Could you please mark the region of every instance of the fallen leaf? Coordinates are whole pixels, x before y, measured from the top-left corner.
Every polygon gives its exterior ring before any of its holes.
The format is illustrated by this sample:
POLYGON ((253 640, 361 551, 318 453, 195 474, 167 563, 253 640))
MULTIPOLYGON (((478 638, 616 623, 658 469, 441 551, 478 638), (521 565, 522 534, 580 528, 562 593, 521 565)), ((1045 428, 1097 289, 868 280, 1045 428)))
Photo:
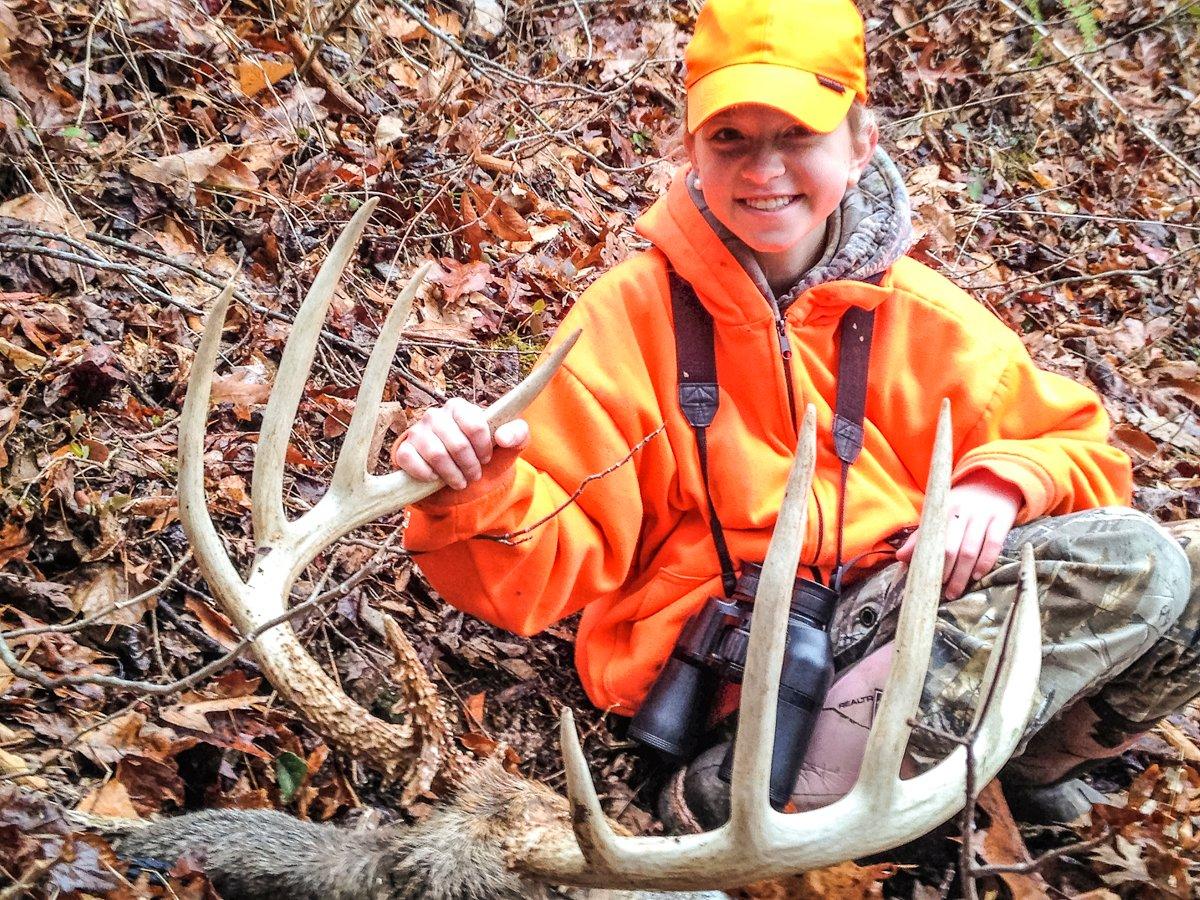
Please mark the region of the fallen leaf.
POLYGON ((78 614, 85 617, 98 616, 97 621, 106 624, 133 625, 140 620, 151 604, 147 601, 116 608, 123 601, 129 599, 129 588, 123 564, 111 563, 92 567, 89 578, 77 587, 72 594, 72 601, 78 614))
POLYGON ((240 639, 228 618, 197 598, 189 597, 185 600, 185 606, 199 621, 202 628, 209 637, 216 641, 227 650, 231 650, 240 643, 240 639))
MULTIPOLYGON (((990 823, 982 833, 982 839, 977 846, 979 855, 987 865, 1011 866, 1030 862, 1030 856, 997 781, 993 779, 979 794, 977 803, 988 815, 990 823)), ((999 876, 1008 888, 1014 900, 1029 900, 1050 896, 1049 886, 1037 872, 1029 874, 1002 872, 999 876)))
POLYGON ((294 72, 294 63, 290 56, 285 56, 278 59, 272 58, 240 59, 237 65, 237 71, 239 87, 245 96, 253 96, 294 72))
POLYGON ((407 130, 405 121, 401 117, 386 115, 381 115, 376 125, 374 136, 374 146, 379 147, 384 147, 389 145, 403 137, 407 130))
POLYGON ((212 727, 205 716, 211 713, 250 708, 258 701, 255 696, 238 696, 184 703, 162 708, 159 713, 161 718, 175 725, 204 733, 212 733, 212 727))
POLYGON ((235 156, 233 147, 226 144, 217 144, 178 154, 160 157, 154 160, 140 160, 129 164, 129 172, 137 178, 172 189, 178 197, 190 186, 247 190, 257 189, 259 183, 257 178, 244 163, 235 156))
POLYGON ((135 819, 142 818, 131 801, 128 790, 119 780, 111 779, 82 799, 76 809, 100 817, 135 819))

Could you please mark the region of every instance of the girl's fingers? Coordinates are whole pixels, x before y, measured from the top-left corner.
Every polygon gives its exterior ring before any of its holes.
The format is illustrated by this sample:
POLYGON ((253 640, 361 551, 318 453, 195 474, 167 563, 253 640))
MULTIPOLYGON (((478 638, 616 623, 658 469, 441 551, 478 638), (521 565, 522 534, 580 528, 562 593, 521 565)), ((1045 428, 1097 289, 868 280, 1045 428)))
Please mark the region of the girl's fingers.
POLYGON ((522 419, 516 419, 498 427, 492 436, 496 446, 508 449, 522 449, 530 442, 530 430, 526 421, 522 419))
POLYGON ((1004 542, 1011 528, 1011 523, 1006 523, 1004 519, 993 519, 988 527, 975 568, 972 574, 972 580, 978 580, 991 571, 1003 550, 1004 542))
POLYGON ((956 510, 952 507, 947 527, 945 551, 943 570, 943 585, 948 586, 958 559, 966 523, 962 510, 956 510))
POLYGON ((979 555, 987 534, 989 519, 980 515, 972 516, 963 513, 965 523, 959 545, 956 552, 954 566, 946 583, 945 596, 948 600, 960 597, 970 581, 978 563, 979 555))
POLYGON ((486 420, 486 410, 455 397, 446 403, 445 409, 450 415, 453 422, 461 432, 463 437, 469 442, 475 461, 484 465, 490 461, 492 455, 493 441, 492 431, 486 420))
POLYGON ((418 448, 436 472, 453 487, 460 488, 481 476, 481 464, 474 447, 455 419, 453 410, 443 408, 426 414, 430 424, 429 433, 422 435, 418 448))
POLYGON ((393 447, 392 458, 394 465, 412 477, 422 481, 431 482, 438 480, 438 476, 409 440, 403 438, 393 447))

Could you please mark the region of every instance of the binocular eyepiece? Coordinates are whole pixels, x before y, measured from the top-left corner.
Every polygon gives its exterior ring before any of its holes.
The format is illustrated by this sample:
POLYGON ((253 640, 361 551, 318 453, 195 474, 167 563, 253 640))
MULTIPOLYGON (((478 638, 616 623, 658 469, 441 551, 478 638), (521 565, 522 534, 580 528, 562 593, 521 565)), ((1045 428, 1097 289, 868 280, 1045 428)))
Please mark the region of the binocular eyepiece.
MULTIPOLYGON (((710 724, 713 703, 724 683, 740 684, 743 678, 754 597, 761 572, 760 564, 746 563, 731 598, 711 597, 683 629, 672 653, 631 723, 629 736, 675 758, 690 759, 710 724)), ((797 578, 793 589, 779 689, 770 789, 771 803, 781 809, 791 796, 814 724, 833 677, 832 651, 827 629, 839 596, 836 590, 809 579, 797 578)), ((730 779, 733 749, 732 743, 718 772, 725 781, 730 779)))

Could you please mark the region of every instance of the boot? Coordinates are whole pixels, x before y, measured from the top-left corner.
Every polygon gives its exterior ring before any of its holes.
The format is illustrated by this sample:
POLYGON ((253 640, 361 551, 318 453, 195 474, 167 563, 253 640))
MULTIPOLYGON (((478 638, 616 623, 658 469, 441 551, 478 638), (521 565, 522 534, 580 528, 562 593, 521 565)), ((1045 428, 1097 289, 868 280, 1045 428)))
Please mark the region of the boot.
POLYGON ((657 811, 666 831, 670 834, 694 834, 716 829, 728 820, 730 805, 730 785, 719 777, 718 770, 730 743, 724 741, 699 754, 692 762, 672 775, 659 797, 657 811))
POLYGON ((1001 774, 1001 783, 1013 813, 1018 818, 1033 824, 1068 823, 1090 813, 1093 805, 1108 802, 1107 797, 1078 777, 1100 763, 1117 756, 1137 741, 1142 733, 1130 733, 1128 723, 1116 723, 1113 716, 1101 717, 1091 701, 1085 699, 1071 706, 1033 736, 1022 755, 1010 761, 1001 774))
POLYGON ((1017 820, 1030 824, 1044 825, 1057 824, 1070 824, 1090 814, 1094 805, 1109 803, 1109 798, 1097 790, 1081 778, 1075 777, 1044 785, 1025 784, 1018 781, 1002 779, 1001 783, 1005 797, 1014 816, 1017 820))

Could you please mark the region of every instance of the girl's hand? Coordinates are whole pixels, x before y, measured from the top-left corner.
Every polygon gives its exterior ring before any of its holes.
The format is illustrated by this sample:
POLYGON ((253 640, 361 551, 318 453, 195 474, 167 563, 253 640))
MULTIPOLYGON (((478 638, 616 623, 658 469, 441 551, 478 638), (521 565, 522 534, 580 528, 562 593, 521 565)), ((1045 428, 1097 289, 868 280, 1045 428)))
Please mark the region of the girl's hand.
POLYGON ((427 410, 421 419, 404 433, 393 446, 391 456, 394 465, 416 479, 429 482, 441 479, 452 488, 461 490, 482 477, 483 467, 492 461, 494 447, 509 452, 497 454, 497 462, 510 464, 528 443, 530 435, 528 424, 520 418, 499 426, 493 434, 486 421, 484 409, 459 398, 451 398, 444 406, 427 410))
MULTIPOLYGON (((1023 496, 1015 485, 984 470, 979 470, 952 487, 948 496, 949 520, 946 542, 944 570, 944 598, 950 600, 960 597, 969 582, 977 580, 991 570, 999 556, 1005 539, 1012 528, 1023 502, 1023 496)), ((897 551, 897 559, 909 564, 915 547, 918 528, 897 551)))

